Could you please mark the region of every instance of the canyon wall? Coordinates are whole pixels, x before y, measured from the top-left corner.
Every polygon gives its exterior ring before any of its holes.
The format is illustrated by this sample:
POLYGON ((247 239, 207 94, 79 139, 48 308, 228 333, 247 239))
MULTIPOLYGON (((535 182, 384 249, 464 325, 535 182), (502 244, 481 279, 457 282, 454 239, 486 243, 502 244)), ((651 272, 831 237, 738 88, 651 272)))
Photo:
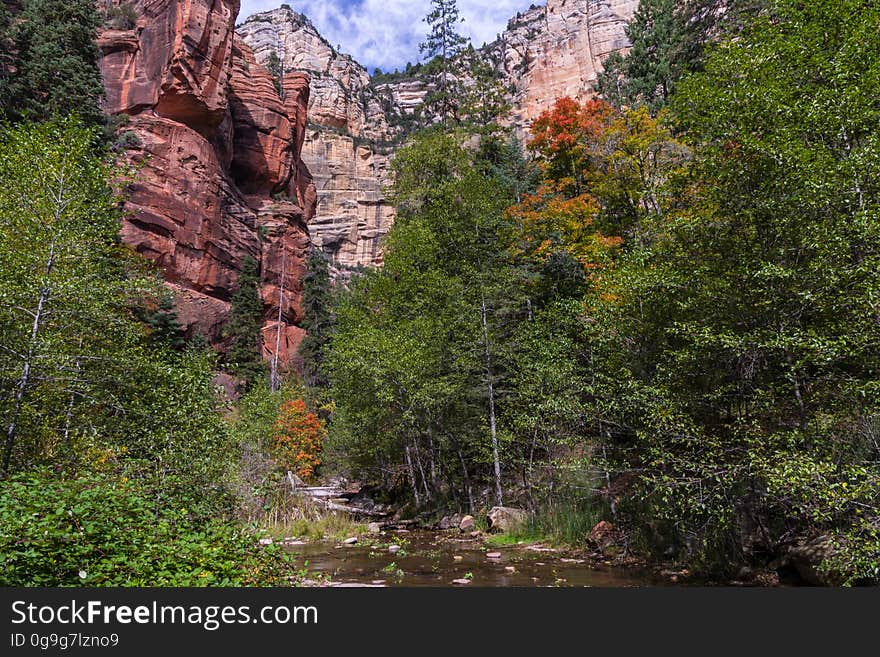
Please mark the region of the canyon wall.
POLYGON ((391 125, 389 98, 372 85, 368 72, 349 56, 338 52, 318 32, 308 19, 286 7, 253 16, 237 27, 237 33, 253 50, 258 61, 266 66, 275 55, 283 72, 302 72, 311 77, 311 93, 308 111, 309 120, 302 156, 313 176, 318 196, 316 215, 309 227, 313 242, 327 253, 335 266, 380 265, 381 261, 380 239, 388 232, 394 217, 394 209, 385 199, 383 188, 387 185, 391 146, 396 143, 400 130, 391 125))
MULTIPOLYGON (((236 29, 240 38, 251 47, 258 62, 266 65, 275 54, 283 70, 307 73, 312 79, 308 126, 302 156, 314 176, 319 199, 315 217, 310 224, 312 238, 338 266, 379 265, 382 261, 381 240, 393 223, 394 213, 382 190, 389 182, 389 160, 409 125, 416 121, 433 83, 418 73, 374 81, 360 64, 332 47, 307 18, 287 7, 251 16, 236 29)), ((510 96, 511 113, 504 121, 513 126, 520 138, 526 138, 532 121, 561 97, 570 96, 581 100, 594 96, 593 87, 607 55, 630 47, 624 29, 638 7, 638 0, 550 0, 546 5, 533 8, 513 19, 496 41, 483 47, 478 54, 493 64, 510 96)))
POLYGON ((306 130, 309 95, 309 76, 292 72, 281 81, 285 94, 282 102, 269 72, 257 63, 252 50, 235 38, 234 27, 240 0, 138 0, 132 3, 138 18, 130 30, 105 29, 99 37, 106 94, 105 110, 123 118, 120 135, 130 161, 139 167, 135 180, 128 188, 127 215, 122 228, 122 239, 158 266, 175 295, 181 321, 189 333, 202 332, 215 346, 224 346, 223 328, 244 258, 250 255, 260 263, 265 311, 264 355, 270 356, 279 330, 281 334, 281 361, 289 362, 303 333, 299 328, 301 283, 309 240, 307 223, 314 215, 316 195, 311 176, 301 157, 306 130), (276 323, 280 304, 282 323, 276 323))

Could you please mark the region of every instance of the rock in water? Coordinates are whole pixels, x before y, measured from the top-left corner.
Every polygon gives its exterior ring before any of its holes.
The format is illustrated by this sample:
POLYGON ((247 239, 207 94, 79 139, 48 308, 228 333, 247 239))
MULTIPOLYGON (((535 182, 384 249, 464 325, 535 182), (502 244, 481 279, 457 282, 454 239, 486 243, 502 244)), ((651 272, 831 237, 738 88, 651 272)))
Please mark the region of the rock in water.
POLYGON ((374 534, 378 534, 382 532, 382 527, 381 523, 376 522, 372 522, 367 525, 367 529, 369 533, 374 534))
POLYGON ((474 531, 476 526, 474 517, 470 515, 465 515, 461 520, 459 524, 459 528, 462 533, 468 533, 474 531))
POLYGON ((618 533, 613 524, 603 520, 596 524, 591 531, 587 538, 588 544, 596 548, 603 553, 613 546, 614 546, 618 538, 618 533))
POLYGON ((356 537, 349 537, 343 541, 343 545, 347 545, 349 546, 354 545, 358 543, 358 538, 356 537))
POLYGON ((528 514, 524 510, 516 508, 496 506, 489 511, 488 517, 490 528, 493 531, 508 533, 521 527, 527 522, 528 514))

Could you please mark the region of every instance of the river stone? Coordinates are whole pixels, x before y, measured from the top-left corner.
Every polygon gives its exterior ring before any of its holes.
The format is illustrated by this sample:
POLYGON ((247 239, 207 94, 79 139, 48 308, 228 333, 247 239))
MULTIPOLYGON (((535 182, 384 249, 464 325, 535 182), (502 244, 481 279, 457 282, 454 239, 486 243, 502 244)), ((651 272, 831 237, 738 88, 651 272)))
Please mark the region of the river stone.
POLYGON ((461 522, 461 517, 459 514, 455 514, 451 516, 446 516, 441 519, 438 526, 440 530, 446 530, 454 528, 459 527, 461 522))
POLYGON ((490 552, 485 555, 489 559, 500 559, 502 555, 500 552, 490 552))
POLYGON ((388 551, 393 554, 397 553, 402 548, 398 545, 394 544, 388 546, 388 551))
POLYGON ((614 525, 604 520, 594 526, 587 538, 587 543, 597 549, 601 552, 605 552, 614 545, 617 539, 617 532, 614 525))
POLYGON ((382 525, 377 522, 372 522, 367 525, 368 532, 373 534, 377 534, 382 532, 382 525))
POLYGON ((349 537, 343 541, 343 545, 354 545, 358 543, 358 538, 356 537, 349 537))
POLYGON ((465 515, 461 520, 459 524, 459 528, 462 533, 466 533, 474 531, 475 527, 475 518, 471 515, 465 515))
POLYGON ((524 525, 527 519, 527 512, 521 509, 509 507, 495 506, 489 512, 488 517, 490 528, 494 531, 508 533, 524 525))
POLYGON ((452 584, 462 585, 466 585, 471 583, 471 579, 460 578, 462 579, 457 579, 453 580, 452 584))

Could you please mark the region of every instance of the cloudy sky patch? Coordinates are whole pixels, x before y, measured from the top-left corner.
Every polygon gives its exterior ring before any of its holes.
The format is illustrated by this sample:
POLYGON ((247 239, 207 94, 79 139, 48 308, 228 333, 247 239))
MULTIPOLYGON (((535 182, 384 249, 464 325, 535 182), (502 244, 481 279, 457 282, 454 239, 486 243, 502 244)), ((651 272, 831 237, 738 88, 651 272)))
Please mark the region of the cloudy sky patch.
MULTIPOLYGON (((288 4, 295 10, 308 16, 325 38, 344 52, 352 54, 360 63, 371 69, 378 66, 384 70, 392 70, 420 60, 419 43, 424 40, 427 26, 422 19, 429 12, 430 0, 287 0, 288 4)), ((529 8, 536 0, 459 0, 460 13, 465 20, 459 30, 471 39, 476 47, 494 40, 516 14, 529 8)), ((254 13, 275 9, 282 4, 282 0, 242 0, 239 22, 254 13)))

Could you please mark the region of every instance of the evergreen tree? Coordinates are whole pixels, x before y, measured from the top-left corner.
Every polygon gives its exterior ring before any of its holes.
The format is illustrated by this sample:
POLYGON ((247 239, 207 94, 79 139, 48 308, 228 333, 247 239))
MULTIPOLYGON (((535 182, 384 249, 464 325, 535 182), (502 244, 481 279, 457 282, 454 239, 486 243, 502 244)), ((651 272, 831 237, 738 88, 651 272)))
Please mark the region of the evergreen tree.
POLYGON ((14 54, 11 35, 11 17, 5 3, 0 0, 0 115, 3 112, 8 92, 6 88, 8 83, 8 79, 12 72, 14 64, 14 54))
POLYGON ((262 358, 262 331, 264 312, 259 290, 260 278, 257 261, 250 255, 244 257, 238 280, 238 286, 231 299, 231 306, 227 323, 224 330, 226 337, 230 339, 230 344, 226 357, 226 361, 234 373, 244 378, 249 386, 266 373, 262 358))
POLYGON ((630 52, 624 58, 616 53, 606 60, 605 69, 599 80, 599 89, 606 99, 619 107, 623 105, 643 104, 655 112, 665 105, 673 91, 675 83, 682 74, 686 65, 681 56, 681 46, 684 38, 685 26, 682 15, 678 10, 676 0, 642 0, 632 20, 626 28, 626 34, 632 44, 630 52))
POLYGON ((163 345, 177 351, 184 349, 187 345, 183 329, 179 321, 174 299, 171 294, 163 294, 156 306, 138 308, 138 317, 149 327, 149 343, 156 345, 163 345))
POLYGON ((728 36, 735 36, 753 19, 767 9, 771 0, 688 0, 684 3, 673 0, 642 0, 625 33, 633 45, 625 57, 616 52, 607 57, 595 86, 607 102, 619 109, 625 106, 645 105, 654 115, 667 104, 679 80, 688 73, 702 69, 706 48, 712 43, 728 36))
POLYGON ((461 56, 462 66, 466 72, 467 82, 461 87, 459 116, 470 125, 472 129, 486 136, 498 135, 503 131, 498 123, 499 119, 506 116, 510 109, 503 83, 495 67, 478 54, 470 43, 461 56))
POLYGON ((41 120, 73 113, 79 115, 87 124, 98 125, 101 119, 99 104, 105 94, 98 65, 99 53, 95 38, 102 19, 93 0, 24 0, 11 29, 11 38, 14 55, 14 71, 0 91, 0 110, 13 120, 28 119, 41 120))
POLYGON ((433 72, 439 73, 438 89, 426 98, 425 104, 431 107, 436 107, 439 115, 444 122, 452 118, 457 118, 458 106, 458 80, 456 75, 455 60, 469 41, 458 32, 458 25, 462 22, 456 0, 431 0, 431 11, 424 19, 430 29, 425 41, 420 46, 420 51, 431 59, 433 72))
POLYGON ((334 293, 326 254, 314 247, 308 255, 306 273, 303 279, 302 308, 303 312, 302 327, 307 333, 299 348, 299 354, 303 361, 303 370, 307 384, 315 388, 327 386, 328 381, 325 366, 326 350, 335 330, 334 301, 334 293))
POLYGON ((275 88, 279 96, 283 98, 283 84, 284 70, 283 63, 274 49, 270 54, 267 62, 266 67, 272 77, 275 88))

